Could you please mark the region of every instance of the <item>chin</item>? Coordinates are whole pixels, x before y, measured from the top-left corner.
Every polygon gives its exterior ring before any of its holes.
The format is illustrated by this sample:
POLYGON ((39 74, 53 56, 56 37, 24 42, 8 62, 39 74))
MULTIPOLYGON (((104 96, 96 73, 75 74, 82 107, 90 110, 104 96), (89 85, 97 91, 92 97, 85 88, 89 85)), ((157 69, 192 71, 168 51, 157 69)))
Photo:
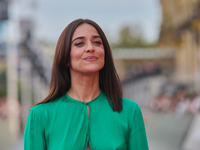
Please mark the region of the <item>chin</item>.
POLYGON ((98 72, 104 67, 97 67, 93 68, 88 68, 83 72, 88 73, 89 73, 89 74, 98 72))
POLYGON ((91 70, 87 70, 83 73, 89 74, 93 74, 99 72, 101 70, 89 69, 91 70))
POLYGON ((98 72, 105 66, 103 65, 98 65, 100 64, 96 65, 92 64, 94 65, 89 65, 85 66, 87 65, 81 66, 81 65, 78 67, 76 67, 72 68, 71 66, 70 71, 71 72, 75 72, 83 74, 93 74, 98 72))

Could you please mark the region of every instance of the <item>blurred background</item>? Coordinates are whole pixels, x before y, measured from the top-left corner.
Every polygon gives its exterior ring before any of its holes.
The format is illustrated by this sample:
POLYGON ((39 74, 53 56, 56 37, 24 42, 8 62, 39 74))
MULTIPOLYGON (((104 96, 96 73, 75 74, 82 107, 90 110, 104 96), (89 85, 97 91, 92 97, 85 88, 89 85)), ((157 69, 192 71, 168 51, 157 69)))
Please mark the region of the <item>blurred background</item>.
POLYGON ((49 88, 49 82, 56 43, 63 29, 72 21, 78 18, 88 18, 93 20, 101 26, 105 33, 110 43, 112 50, 116 68, 120 77, 123 86, 124 96, 137 102, 141 108, 143 113, 149 146, 150 150, 200 150, 200 74, 200 0, 98 0, 94 1, 90 0, 79 0, 75 1, 61 0, 54 1, 52 0, 0 0, 0 150, 23 150, 23 134, 29 109, 36 103, 42 100, 47 95, 49 88))

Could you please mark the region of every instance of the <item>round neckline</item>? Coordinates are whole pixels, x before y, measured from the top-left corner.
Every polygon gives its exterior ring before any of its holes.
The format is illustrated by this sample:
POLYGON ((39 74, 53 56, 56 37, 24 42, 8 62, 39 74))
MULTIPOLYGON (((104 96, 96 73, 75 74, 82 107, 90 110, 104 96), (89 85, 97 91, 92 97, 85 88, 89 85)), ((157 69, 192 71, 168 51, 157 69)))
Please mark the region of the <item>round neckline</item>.
POLYGON ((104 92, 101 91, 99 95, 95 98, 88 102, 83 102, 79 100, 75 99, 74 99, 71 97, 66 93, 65 94, 68 99, 72 101, 77 102, 88 105, 93 102, 97 100, 102 94, 104 92))

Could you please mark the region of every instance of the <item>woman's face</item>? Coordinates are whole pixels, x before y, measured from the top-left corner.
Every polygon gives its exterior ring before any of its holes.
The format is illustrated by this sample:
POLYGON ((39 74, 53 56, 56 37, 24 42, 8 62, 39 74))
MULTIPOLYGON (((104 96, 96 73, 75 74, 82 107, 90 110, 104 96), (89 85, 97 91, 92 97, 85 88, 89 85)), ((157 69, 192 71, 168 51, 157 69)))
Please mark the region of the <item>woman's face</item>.
POLYGON ((103 43, 100 36, 95 28, 91 25, 84 23, 77 27, 72 37, 71 47, 70 58, 70 63, 69 65, 71 74, 72 72, 88 74, 96 73, 103 68, 104 64, 104 48, 103 43))

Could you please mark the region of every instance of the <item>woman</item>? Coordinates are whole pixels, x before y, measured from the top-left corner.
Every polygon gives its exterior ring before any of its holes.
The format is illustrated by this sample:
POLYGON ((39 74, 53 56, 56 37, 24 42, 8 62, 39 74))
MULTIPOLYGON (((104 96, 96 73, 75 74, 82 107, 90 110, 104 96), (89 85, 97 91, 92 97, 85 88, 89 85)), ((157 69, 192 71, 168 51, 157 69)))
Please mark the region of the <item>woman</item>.
POLYGON ((37 105, 30 109, 24 135, 24 144, 25 150, 83 150, 87 149, 104 150, 126 149, 135 150, 147 150, 148 146, 146 136, 143 120, 140 108, 136 103, 128 99, 122 97, 122 88, 117 74, 115 69, 109 44, 101 28, 94 22, 90 20, 79 19, 70 23, 63 31, 57 43, 55 55, 52 72, 50 91, 47 97, 37 105))

